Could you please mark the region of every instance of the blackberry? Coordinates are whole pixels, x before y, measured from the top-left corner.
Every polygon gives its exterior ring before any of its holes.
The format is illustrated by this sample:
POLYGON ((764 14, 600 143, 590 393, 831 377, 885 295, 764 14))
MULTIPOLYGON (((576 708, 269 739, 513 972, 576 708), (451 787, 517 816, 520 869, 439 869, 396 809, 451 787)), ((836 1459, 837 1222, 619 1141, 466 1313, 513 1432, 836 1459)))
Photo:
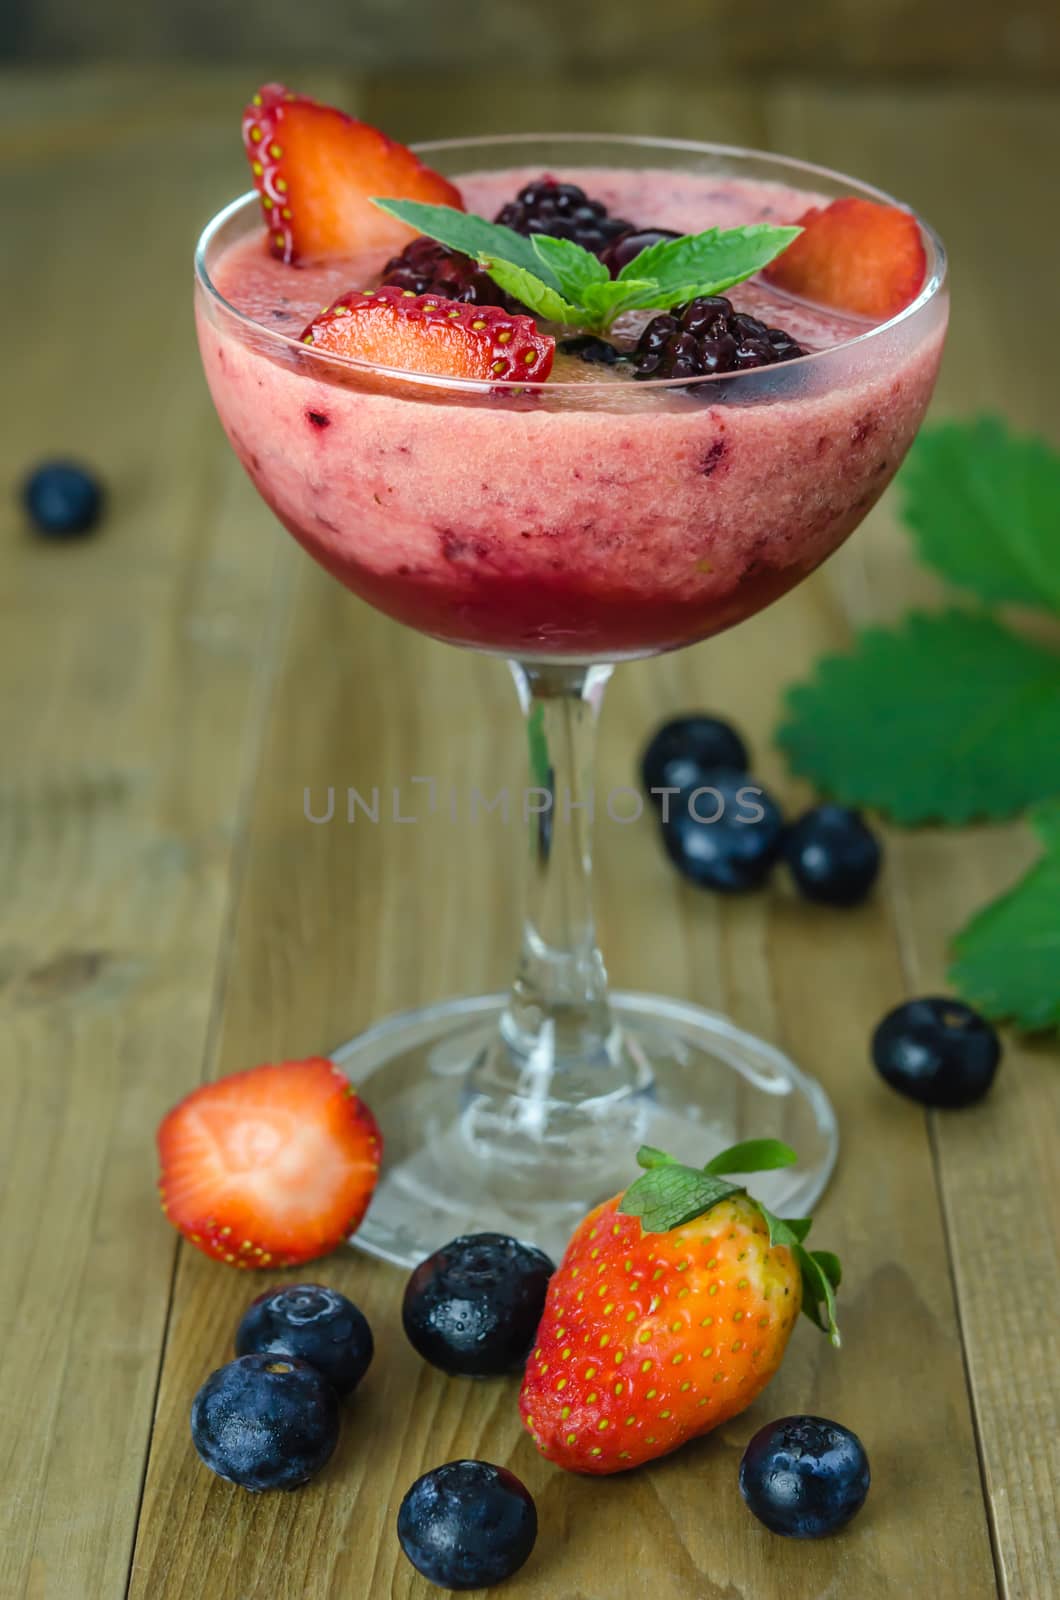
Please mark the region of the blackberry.
POLYGON ((579 186, 543 177, 525 186, 514 199, 501 207, 494 220, 523 235, 544 234, 574 242, 590 252, 600 254, 611 241, 634 230, 634 224, 624 219, 611 217, 603 203, 589 198, 579 186))
POLYGON ((381 286, 395 287, 416 294, 433 293, 442 298, 460 302, 509 308, 509 299, 496 283, 470 257, 422 235, 412 240, 401 253, 388 261, 383 271, 381 286))
POLYGON ((727 297, 702 296, 653 318, 645 327, 632 357, 635 378, 644 379, 694 378, 719 373, 749 370, 797 358, 806 353, 786 331, 769 327, 754 316, 736 312, 727 297))

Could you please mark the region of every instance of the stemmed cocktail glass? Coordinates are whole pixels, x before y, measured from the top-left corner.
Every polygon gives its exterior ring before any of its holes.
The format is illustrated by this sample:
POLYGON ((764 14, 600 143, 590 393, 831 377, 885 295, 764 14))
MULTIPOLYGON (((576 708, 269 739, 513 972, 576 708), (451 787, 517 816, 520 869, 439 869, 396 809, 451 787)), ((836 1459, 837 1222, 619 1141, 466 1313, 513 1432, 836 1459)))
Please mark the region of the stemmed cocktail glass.
MULTIPOLYGON (((527 1237, 558 1257, 575 1221, 629 1178, 633 1148, 647 1142, 700 1165, 718 1148, 752 1136, 780 1136, 800 1152, 799 1166, 757 1180, 766 1203, 791 1215, 808 1212, 825 1186, 838 1148, 834 1116, 822 1089, 771 1044, 681 999, 609 991, 594 931, 590 886, 590 796, 594 726, 615 664, 691 644, 751 616, 806 576, 852 532, 894 474, 923 417, 937 369, 946 323, 943 249, 926 226, 927 278, 917 299, 889 323, 841 330, 838 343, 785 365, 679 383, 552 380, 503 395, 483 383, 401 374, 312 350, 232 303, 217 284, 224 256, 261 226, 256 195, 225 208, 206 228, 197 251, 197 313, 204 363, 219 416, 263 498, 317 560, 368 603, 434 637, 508 657, 528 730, 530 788, 544 794, 527 819, 532 875, 514 983, 506 994, 451 999, 383 1020, 332 1052, 379 1117, 387 1149, 380 1186, 356 1243, 395 1262, 411 1264, 457 1233, 489 1229, 527 1237)), ((584 135, 471 140, 423 146, 419 154, 450 177, 491 172, 657 174, 659 189, 696 179, 887 199, 853 180, 796 161, 717 146, 584 135)))

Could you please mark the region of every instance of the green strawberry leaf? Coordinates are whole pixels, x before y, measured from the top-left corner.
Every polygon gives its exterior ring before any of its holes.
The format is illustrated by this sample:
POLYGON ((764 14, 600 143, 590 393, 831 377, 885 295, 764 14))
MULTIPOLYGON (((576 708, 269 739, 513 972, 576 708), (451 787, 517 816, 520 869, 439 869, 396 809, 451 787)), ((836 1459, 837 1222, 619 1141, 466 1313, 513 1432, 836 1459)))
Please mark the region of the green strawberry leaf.
POLYGON ((985 416, 966 422, 952 422, 925 429, 914 444, 898 481, 903 495, 903 516, 912 531, 921 559, 949 580, 989 602, 1009 602, 1060 610, 1060 454, 1039 439, 1012 435, 1000 418, 985 416))
POLYGON ((1023 1030, 1031 1031, 1060 1026, 1060 799, 1036 811, 1032 819, 1045 845, 1043 856, 1013 888, 975 915, 953 941, 954 961, 948 977, 960 994, 994 1020, 1010 1019, 1023 1030))
POLYGON ((667 308, 699 295, 718 294, 751 276, 780 254, 802 230, 798 227, 777 227, 765 222, 727 229, 713 228, 699 234, 659 242, 647 248, 623 267, 618 276, 618 282, 634 279, 654 279, 657 287, 651 297, 639 300, 638 305, 647 308, 667 308))
POLYGON ((742 1142, 721 1152, 704 1166, 703 1171, 709 1174, 720 1175, 735 1173, 751 1173, 775 1169, 796 1164, 798 1156, 790 1147, 774 1139, 760 1139, 742 1142))
POLYGON ((987 616, 953 611, 933 616, 913 613, 897 629, 869 628, 858 635, 852 654, 820 660, 813 680, 788 691, 787 718, 776 735, 794 769, 846 805, 873 805, 904 825, 926 822, 962 823, 977 817, 1005 818, 1060 792, 1060 654, 1012 633, 987 616))
POLYGON ((654 1167, 635 1181, 626 1192, 618 1208, 620 1213, 640 1217, 643 1232, 656 1233, 668 1232, 703 1215, 723 1200, 744 1191, 720 1178, 673 1162, 654 1167))
POLYGON ((838 1259, 828 1252, 810 1253, 800 1245, 795 1245, 794 1252, 801 1273, 803 1288, 802 1310, 817 1327, 827 1333, 833 1346, 839 1349, 841 1341, 836 1315, 835 1289, 838 1279, 833 1282, 832 1270, 838 1271, 838 1259))
MULTIPOLYGON (((720 1153, 702 1170, 685 1166, 655 1147, 640 1146, 636 1159, 645 1172, 628 1188, 617 1209, 620 1214, 638 1216, 644 1233, 665 1233, 697 1219, 722 1201, 747 1191, 719 1177, 720 1172, 770 1170, 797 1162, 797 1155, 780 1141, 765 1139, 744 1141, 720 1153)), ((841 1280, 840 1260, 831 1252, 808 1253, 802 1245, 812 1225, 809 1219, 779 1219, 753 1196, 748 1196, 766 1221, 770 1243, 789 1248, 798 1266, 803 1285, 802 1309, 814 1324, 827 1333, 836 1348, 841 1344, 836 1317, 835 1292, 841 1280)))

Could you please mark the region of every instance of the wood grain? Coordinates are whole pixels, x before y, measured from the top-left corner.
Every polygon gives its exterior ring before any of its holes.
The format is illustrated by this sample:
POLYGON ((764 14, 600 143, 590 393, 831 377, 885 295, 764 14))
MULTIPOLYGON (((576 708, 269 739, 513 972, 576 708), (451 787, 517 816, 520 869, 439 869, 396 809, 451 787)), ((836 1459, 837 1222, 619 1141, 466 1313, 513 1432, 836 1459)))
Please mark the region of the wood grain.
MULTIPOLYGON (((1021 830, 892 838, 885 892, 849 918, 809 912, 786 891, 726 906, 683 889, 663 867, 650 827, 601 829, 599 912, 614 979, 726 1007, 820 1075, 841 1114, 844 1149, 817 1231, 847 1262, 841 1355, 803 1328, 777 1381, 753 1410, 666 1463, 602 1484, 547 1469, 518 1428, 512 1385, 447 1382, 417 1360, 399 1332, 400 1273, 347 1252, 313 1270, 365 1307, 380 1350, 329 1470, 299 1495, 252 1498, 208 1475, 190 1449, 186 1413, 197 1384, 225 1358, 250 1285, 176 1244, 153 1206, 151 1133, 161 1110, 203 1074, 331 1046, 391 1008, 504 983, 516 932, 519 851, 498 816, 471 826, 308 823, 302 791, 396 783, 422 772, 465 788, 518 775, 521 753, 511 688, 502 666, 403 633, 341 592, 278 534, 228 454, 200 383, 186 302, 188 245, 198 224, 244 180, 230 126, 244 80, 210 72, 143 79, 103 73, 21 83, 0 97, 0 196, 23 247, 0 258, 19 402, 1 443, 11 471, 60 446, 98 461, 114 491, 105 534, 72 550, 33 545, 9 519, 0 535, 0 750, 0 1073, 13 1114, 0 1122, 0 1262, 5 1375, 0 1407, 0 1598, 9 1600, 120 1600, 209 1600, 428 1600, 392 1534, 398 1501, 419 1471, 463 1453, 512 1464, 537 1496, 543 1533, 512 1600, 812 1600, 825 1595, 979 1600, 1002 1591, 1035 1600, 1060 1588, 1055 1546, 1055 1217, 1049 1181, 1057 1128, 1056 1050, 1009 1048, 998 1090, 981 1110, 931 1123, 878 1086, 865 1060, 869 1027, 899 997, 941 982, 945 933, 1029 857, 1021 830), (744 1511, 733 1482, 742 1445, 759 1422, 792 1409, 815 1409, 856 1426, 873 1458, 874 1488, 864 1514, 837 1540, 807 1548, 772 1539, 744 1511), (55 321, 53 307, 73 301, 92 315, 55 321)), ((593 99, 548 89, 549 120, 594 125, 765 142, 852 167, 921 203, 955 248, 957 304, 940 405, 991 404, 1041 427, 1053 400, 1032 319, 993 319, 996 209, 1054 231, 1038 163, 1060 120, 1045 99, 900 90, 877 96, 795 87, 677 96, 660 79, 593 99)), ((751 734, 761 775, 792 806, 805 798, 768 743, 781 689, 860 620, 935 594, 913 565, 886 502, 842 555, 802 589, 730 637, 617 675, 602 722, 601 782, 628 783, 637 746, 655 720, 684 704, 729 711, 751 734)), ((458 125, 445 84, 417 94, 346 79, 344 99, 412 136, 502 125, 505 95, 484 81, 458 125)), ((1005 294, 1021 306, 1046 303, 1055 248, 1006 268, 1005 294)), ((530 126, 533 99, 515 94, 509 126, 530 126)))
MULTIPOLYGON (((961 1114, 930 1118, 1002 1585, 1007 1596, 1030 1599, 1059 1592, 1060 1372, 1060 1211, 1054 1179, 1060 1136, 1060 1079, 1055 1048, 1009 1038, 997 1089, 982 1106, 961 1114)), ((954 163, 954 129, 963 95, 907 105, 899 123, 889 96, 860 96, 853 124, 847 95, 790 93, 777 108, 775 142, 800 154, 838 152, 860 172, 888 188, 897 188, 941 226, 955 266, 953 327, 937 398, 937 411, 1001 410, 1017 426, 1046 434, 1060 445, 1060 406, 1053 377, 1060 351, 1056 329, 1002 328, 991 315, 993 283, 979 268, 994 238, 1017 232, 1035 205, 1037 164, 1057 131, 1054 111, 1013 97, 995 97, 989 119, 960 118, 962 159, 954 163), (985 190, 997 196, 988 222, 977 200, 985 190), (911 146, 921 153, 914 172, 908 159, 911 146)), ((1017 881, 1036 851, 1026 826, 1015 825, 947 833, 926 829, 892 839, 893 903, 906 981, 913 993, 945 992, 947 942, 973 912, 1017 881)), ((845 610, 855 622, 890 618, 914 603, 935 604, 941 587, 913 571, 907 539, 884 507, 871 537, 855 540, 845 554, 845 610)), ((1020 251, 1006 265, 1004 294, 1016 304, 1035 305, 1051 292, 1053 267, 1035 251, 1020 251)))
MULTIPOLYGON (((281 624, 287 549, 258 511, 204 404, 186 292, 192 231, 223 197, 225 178, 209 158, 221 132, 206 122, 160 178, 159 161, 144 135, 84 145, 75 127, 43 163, 8 164, 0 173, 1 202, 17 247, 1 255, 6 374, 15 377, 3 430, 4 478, 11 486, 31 462, 60 451, 97 466, 110 494, 105 530, 94 540, 63 547, 30 538, 11 495, 0 512, 3 693, 0 697, 0 1064, 6 1113, 0 1120, 0 1336, 5 1354, 0 1417, 0 1593, 42 1600, 91 1600, 124 1592, 163 1343, 176 1242, 154 1206, 151 1132, 162 1110, 201 1076, 239 855, 239 820, 261 733, 271 659, 262 644, 281 624)), ((83 99, 107 105, 104 83, 93 81, 83 99)), ((77 105, 79 95, 51 94, 51 105, 77 105)))

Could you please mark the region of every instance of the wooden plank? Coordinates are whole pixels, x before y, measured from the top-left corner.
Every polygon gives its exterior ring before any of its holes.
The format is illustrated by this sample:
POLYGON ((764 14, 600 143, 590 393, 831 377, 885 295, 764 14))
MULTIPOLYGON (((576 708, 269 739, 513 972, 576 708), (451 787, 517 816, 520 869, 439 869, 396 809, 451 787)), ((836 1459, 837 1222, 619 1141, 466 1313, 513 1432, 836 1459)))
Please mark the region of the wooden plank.
MULTIPOLYGON (((1031 1600, 1060 1591, 1057 1484, 1060 1480, 1058 1293, 1060 1210, 1053 1181, 1060 1136, 1060 1082, 1055 1041, 1023 1042, 1009 1034, 999 1084, 981 1108, 931 1119, 1001 1583, 1010 1600, 1031 1600)), ((774 143, 820 160, 840 160, 914 203, 940 227, 951 254, 955 295, 952 328, 935 413, 999 410, 1016 426, 1045 433, 1060 443, 1060 413, 1053 376, 1060 351, 1054 326, 994 317, 996 282, 987 264, 995 241, 1018 236, 1032 216, 1045 231, 1040 248, 1005 252, 1005 302, 1027 308, 1047 303, 1053 294, 1056 221, 1042 206, 1040 155, 1060 138, 1060 112, 1055 104, 1022 96, 992 96, 987 113, 968 95, 904 96, 897 115, 893 95, 857 96, 856 117, 851 95, 794 92, 777 109, 774 143)), ((1016 880, 1035 852, 1027 828, 1016 825, 945 832, 926 830, 891 836, 891 887, 907 984, 912 993, 945 992, 947 941, 972 913, 1016 880)), ((844 609, 854 622, 897 616, 912 603, 934 604, 942 586, 918 571, 892 512, 883 507, 864 537, 851 544, 838 571, 844 609)), ((910 1106, 903 1116, 908 1138, 919 1137, 920 1113, 910 1106)))
MULTIPOLYGON (((187 1409, 196 1385, 229 1354, 231 1332, 252 1286, 182 1251, 130 1594, 138 1600, 234 1600, 245 1595, 418 1597, 432 1593, 401 1559, 392 1530, 399 1500, 420 1470, 463 1453, 511 1464, 537 1495, 543 1531, 534 1559, 506 1592, 539 1600, 625 1600, 648 1591, 703 1600, 841 1593, 867 1600, 930 1591, 943 1600, 984 1600, 996 1592, 930 1143, 903 1103, 878 1091, 864 1057, 870 1023, 904 991, 898 940, 886 898, 847 918, 811 914, 784 891, 730 906, 684 890, 664 867, 648 821, 638 828, 601 829, 600 925, 615 980, 717 1003, 787 1047, 823 1079, 841 1114, 845 1144, 838 1177, 821 1211, 820 1236, 846 1256, 846 1349, 838 1357, 807 1328, 765 1399, 717 1434, 652 1469, 602 1483, 564 1476, 543 1465, 517 1425, 513 1385, 448 1382, 419 1363, 399 1333, 400 1273, 346 1253, 310 1271, 356 1297, 376 1326, 379 1358, 352 1408, 336 1463, 298 1496, 250 1497, 214 1479, 196 1462, 187 1437, 187 1409), (811 1549, 772 1539, 748 1517, 734 1486, 740 1449, 762 1420, 798 1408, 839 1416, 864 1434, 876 1481, 866 1513, 842 1538, 811 1549)), ((307 823, 302 790, 399 782, 417 772, 468 785, 519 773, 520 739, 502 666, 394 631, 304 562, 255 799, 217 1067, 226 1072, 259 1059, 326 1048, 393 1007, 505 981, 515 929, 515 864, 502 822, 455 831, 443 818, 415 827, 307 823)), ((702 650, 621 672, 603 723, 602 782, 627 782, 637 746, 651 724, 679 704, 708 703, 733 713, 754 738, 761 773, 791 802, 802 797, 768 747, 780 686, 846 633, 843 581, 830 570, 744 629, 702 650)), ((759 137, 759 97, 749 95, 729 137, 759 137)))
POLYGON ((44 455, 72 452, 99 468, 111 500, 98 537, 66 548, 30 538, 11 496, 0 509, 0 738, 4 754, 0 791, 0 1061, 6 1114, 0 1119, 0 1337, 5 1351, 0 1410, 0 1594, 44 1600, 108 1600, 125 1592, 177 1243, 153 1203, 152 1130, 163 1109, 198 1078, 210 1034, 214 975, 223 965, 230 884, 239 862, 240 818, 261 730, 271 641, 283 621, 288 550, 265 523, 209 412, 187 313, 193 233, 229 186, 215 155, 231 117, 231 86, 225 91, 223 128, 205 119, 162 159, 145 125, 122 140, 82 138, 108 125, 108 78, 37 88, 36 126, 58 125, 81 93, 80 119, 29 163, 0 169, 6 248, 0 260, 0 292, 8 312, 4 370, 18 375, 0 443, 9 484, 44 455))

